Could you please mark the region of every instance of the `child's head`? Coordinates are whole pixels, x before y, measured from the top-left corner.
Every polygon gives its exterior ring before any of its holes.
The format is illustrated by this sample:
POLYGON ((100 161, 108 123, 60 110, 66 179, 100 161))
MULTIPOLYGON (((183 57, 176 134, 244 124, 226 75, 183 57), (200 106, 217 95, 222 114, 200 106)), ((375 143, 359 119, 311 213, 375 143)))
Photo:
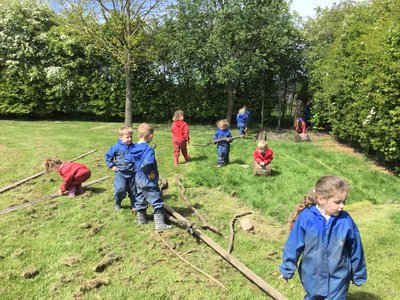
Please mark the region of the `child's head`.
POLYGON ((265 151, 268 147, 267 141, 263 140, 260 140, 257 145, 257 147, 261 152, 265 152, 265 151))
POLYGON ((217 123, 217 127, 222 130, 224 130, 228 128, 229 128, 229 121, 226 119, 221 119, 223 120, 219 120, 217 123))
POLYGON ((119 129, 119 135, 120 139, 124 144, 129 145, 132 143, 132 135, 133 131, 131 127, 129 126, 124 126, 119 129))
POLYGON ((58 159, 51 158, 47 158, 43 164, 46 171, 48 173, 52 171, 55 171, 57 168, 58 167, 62 165, 62 161, 61 161, 58 159))
POLYGON ((139 125, 138 130, 138 138, 142 141, 151 142, 152 138, 153 138, 154 128, 155 127, 150 124, 146 123, 143 123, 139 125))
POLYGON ((313 190, 306 195, 303 202, 296 209, 295 215, 291 218, 289 226, 291 229, 299 213, 304 209, 313 205, 317 205, 323 210, 326 215, 330 216, 332 215, 337 216, 343 209, 345 201, 347 197, 349 187, 347 182, 343 178, 336 176, 323 176, 317 180, 313 190))
POLYGON ((244 114, 246 111, 246 106, 242 106, 244 107, 240 108, 238 112, 241 114, 244 114))
POLYGON ((172 120, 175 121, 180 120, 184 120, 184 112, 182 110, 178 110, 174 112, 174 115, 172 120))

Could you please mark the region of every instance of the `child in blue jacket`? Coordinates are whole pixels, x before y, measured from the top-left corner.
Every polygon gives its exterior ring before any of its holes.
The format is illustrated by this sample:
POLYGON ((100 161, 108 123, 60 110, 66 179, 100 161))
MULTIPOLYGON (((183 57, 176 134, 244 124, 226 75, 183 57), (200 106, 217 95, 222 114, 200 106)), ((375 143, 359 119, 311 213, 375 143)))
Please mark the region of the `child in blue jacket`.
POLYGON ((134 176, 135 174, 134 165, 125 164, 125 157, 132 146, 132 128, 128 126, 119 128, 119 140, 105 153, 105 160, 107 167, 111 169, 115 173, 114 180, 114 193, 113 197, 115 201, 114 209, 119 210, 121 207, 121 201, 125 198, 127 193, 130 199, 132 209, 134 208, 135 194, 135 180, 134 176))
POLYGON ((141 123, 138 128, 138 133, 139 141, 129 149, 129 153, 126 157, 126 162, 129 164, 134 163, 136 171, 135 179, 137 192, 137 196, 135 200, 135 206, 137 213, 138 224, 147 224, 146 208, 147 210, 147 202, 154 208, 154 221, 156 230, 160 230, 172 228, 172 226, 165 224, 164 217, 163 198, 158 184, 159 174, 154 149, 148 144, 153 140, 154 127, 147 123, 141 123))
POLYGON ((250 113, 244 105, 241 109, 240 108, 236 117, 237 124, 238 130, 238 135, 245 135, 247 132, 247 125, 249 121, 250 117, 250 113))
POLYGON ((305 299, 346 299, 351 280, 357 286, 363 285, 367 278, 367 273, 365 259, 359 231, 351 216, 343 210, 348 191, 348 183, 338 176, 324 176, 318 180, 313 191, 304 200, 304 204, 300 204, 291 223, 291 231, 283 251, 283 262, 280 267, 281 276, 286 283, 294 275, 300 256, 302 256, 299 266, 299 272, 301 281, 306 293, 305 299))
POLYGON ((214 140, 225 139, 225 140, 217 142, 217 152, 218 154, 217 167, 221 167, 229 163, 230 144, 232 140, 228 138, 232 138, 232 135, 228 128, 229 126, 229 121, 225 119, 218 121, 217 124, 218 129, 216 131, 214 136, 214 140))

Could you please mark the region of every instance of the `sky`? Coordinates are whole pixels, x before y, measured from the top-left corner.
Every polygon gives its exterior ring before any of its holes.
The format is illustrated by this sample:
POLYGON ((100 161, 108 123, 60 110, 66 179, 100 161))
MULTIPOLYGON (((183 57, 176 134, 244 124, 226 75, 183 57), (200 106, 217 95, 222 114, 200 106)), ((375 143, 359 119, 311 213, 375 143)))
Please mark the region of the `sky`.
POLYGON ((332 4, 335 3, 340 3, 340 0, 293 0, 292 3, 292 10, 296 10, 302 17, 315 17, 315 13, 314 9, 318 6, 324 8, 326 7, 331 8, 332 4))

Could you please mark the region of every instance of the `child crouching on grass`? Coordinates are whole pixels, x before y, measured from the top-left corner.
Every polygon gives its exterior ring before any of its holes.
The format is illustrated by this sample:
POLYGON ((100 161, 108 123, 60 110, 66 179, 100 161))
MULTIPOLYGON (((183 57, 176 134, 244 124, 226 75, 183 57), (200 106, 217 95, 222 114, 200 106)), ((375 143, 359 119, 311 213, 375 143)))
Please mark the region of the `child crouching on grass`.
POLYGON ((214 136, 214 140, 224 139, 221 141, 217 142, 217 152, 218 156, 217 165, 218 168, 228 164, 229 162, 230 144, 232 141, 232 135, 228 128, 229 128, 229 121, 225 119, 218 121, 217 124, 218 129, 216 131, 214 136))
POLYGON ((138 133, 139 141, 130 148, 125 160, 128 163, 134 163, 136 170, 135 180, 137 191, 135 202, 135 206, 137 213, 138 224, 147 224, 146 210, 148 203, 153 207, 154 211, 155 230, 160 230, 172 228, 172 226, 165 223, 164 216, 163 200, 161 191, 158 185, 159 174, 154 149, 149 144, 153 138, 154 128, 151 124, 143 123, 138 126, 138 133))
POLYGON ((69 197, 75 197, 75 195, 83 194, 84 190, 81 184, 91 177, 91 170, 85 165, 73 162, 63 162, 58 159, 49 158, 45 161, 44 165, 47 173, 52 172, 57 172, 63 177, 63 181, 58 192, 60 196, 67 192, 69 197))
POLYGON ((348 191, 348 183, 338 176, 323 176, 317 182, 313 191, 304 198, 304 202, 298 206, 290 225, 291 231, 283 251, 283 262, 280 267, 281 277, 287 283, 289 279, 293 277, 295 271, 298 267, 301 282, 306 292, 305 299, 346 299, 350 283, 351 282, 358 286, 362 285, 367 280, 367 272, 363 249, 359 230, 350 215, 343 210, 348 191), (299 265, 297 266, 300 256, 302 257, 299 265))
POLYGON ((272 149, 268 147, 267 142, 263 140, 260 140, 253 154, 254 162, 254 175, 269 175, 271 174, 271 170, 270 163, 272 162, 274 153, 272 149))

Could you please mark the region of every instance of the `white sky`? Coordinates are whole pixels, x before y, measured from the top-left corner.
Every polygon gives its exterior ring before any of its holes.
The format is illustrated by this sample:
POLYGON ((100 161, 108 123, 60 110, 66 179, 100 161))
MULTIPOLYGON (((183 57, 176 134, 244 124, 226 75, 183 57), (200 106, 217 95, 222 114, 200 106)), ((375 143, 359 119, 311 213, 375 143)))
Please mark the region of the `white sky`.
POLYGON ((340 3, 340 0, 293 0, 292 3, 291 9, 296 11, 303 17, 315 17, 315 13, 314 9, 318 6, 322 7, 323 8, 327 7, 329 8, 331 7, 333 3, 340 3))

